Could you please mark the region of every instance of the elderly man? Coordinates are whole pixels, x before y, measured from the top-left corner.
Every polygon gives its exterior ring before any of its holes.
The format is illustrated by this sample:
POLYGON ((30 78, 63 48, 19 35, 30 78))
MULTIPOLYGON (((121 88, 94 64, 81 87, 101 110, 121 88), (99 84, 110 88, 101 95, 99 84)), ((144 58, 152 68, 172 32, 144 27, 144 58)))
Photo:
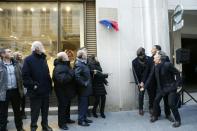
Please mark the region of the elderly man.
POLYGON ((56 94, 58 102, 58 124, 59 128, 64 130, 68 130, 67 123, 70 124, 75 123, 75 121, 71 120, 70 117, 70 111, 71 99, 75 96, 76 90, 75 91, 74 74, 74 70, 71 68, 69 59, 66 53, 65 52, 61 52, 57 54, 57 59, 55 59, 54 64, 55 67, 53 71, 53 75, 54 87, 56 94))
POLYGON ((48 126, 48 120, 49 100, 49 96, 51 92, 52 88, 52 81, 50 75, 49 70, 46 59, 45 51, 43 45, 40 41, 36 41, 32 43, 32 47, 31 48, 32 54, 25 58, 24 63, 22 70, 23 79, 24 85, 27 89, 27 94, 30 98, 31 118, 31 131, 36 131, 37 127, 37 121, 39 116, 40 110, 42 114, 42 119, 41 123, 43 131, 52 131, 52 128, 48 126))
MULTIPOLYGON (((180 72, 174 67, 172 63, 166 61, 166 56, 164 52, 160 51, 158 51, 154 57, 155 68, 152 71, 148 80, 147 81, 148 84, 149 82, 154 75, 155 77, 155 78, 157 86, 157 92, 156 97, 154 101, 153 111, 153 115, 151 119, 151 122, 154 122, 158 120, 159 112, 160 114, 159 110, 160 106, 159 105, 161 100, 164 96, 169 100, 168 103, 173 115, 175 119, 175 124, 174 122, 173 127, 179 127, 181 124, 181 120, 180 115, 178 111, 178 108, 176 100, 177 100, 177 96, 176 91, 177 91, 177 87, 180 86, 181 82, 180 72)), ((146 88, 146 85, 145 86, 146 88)))
MULTIPOLYGON (((153 106, 153 102, 156 96, 156 92, 157 86, 155 78, 151 78, 153 79, 150 81, 148 90, 150 90, 150 93, 152 97, 151 98, 152 104, 153 106)), ((170 108, 168 103, 168 99, 165 95, 163 98, 164 104, 164 110, 166 118, 170 121, 173 121, 173 117, 172 119, 171 114, 170 108)), ((153 70, 155 65, 154 61, 154 57, 158 51, 161 51, 162 49, 160 45, 154 45, 151 51, 152 55, 150 60, 151 60, 152 65, 151 66, 151 67, 153 70)), ((166 62, 170 62, 170 60, 168 56, 166 56, 165 59, 166 62)), ((159 116, 161 115, 161 110, 160 105, 158 108, 159 116)))
POLYGON ((79 93, 78 99, 79 97, 78 103, 79 101, 78 110, 79 108, 78 124, 81 126, 89 126, 89 123, 92 123, 92 121, 87 119, 88 103, 88 97, 92 94, 92 90, 91 77, 90 70, 87 64, 87 52, 82 49, 77 52, 77 61, 76 61, 74 69, 75 69, 75 77, 77 84, 77 88, 79 93))
POLYGON ((22 128, 23 125, 21 117, 20 107, 21 97, 23 96, 23 92, 22 77, 21 70, 18 63, 12 59, 13 57, 12 51, 10 49, 6 49, 3 51, 2 49, 1 56, 2 61, 0 61, 0 79, 1 77, 0 86, 0 131, 7 131, 7 124, 8 112, 8 108, 9 102, 11 102, 14 114, 15 126, 16 124, 17 131, 24 131, 23 126, 22 128))
MULTIPOLYGON (((26 90, 27 89, 23 88, 24 90, 24 94, 22 98, 21 99, 21 110, 22 118, 25 119, 27 118, 25 112, 25 108, 26 98, 26 94, 25 96, 26 92, 26 90)), ((14 58, 18 63, 21 69, 22 69, 23 65, 23 60, 22 53, 18 51, 16 52, 14 52, 14 58)))

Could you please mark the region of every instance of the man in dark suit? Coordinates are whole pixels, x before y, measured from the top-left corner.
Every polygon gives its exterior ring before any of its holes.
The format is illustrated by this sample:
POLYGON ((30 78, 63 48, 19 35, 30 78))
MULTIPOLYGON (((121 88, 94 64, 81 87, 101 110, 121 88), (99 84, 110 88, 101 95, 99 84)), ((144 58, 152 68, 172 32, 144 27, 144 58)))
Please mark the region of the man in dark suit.
POLYGON ((155 66, 153 73, 152 71, 149 78, 147 81, 148 84, 149 82, 154 75, 155 77, 155 78, 157 86, 157 92, 156 97, 154 102, 153 111, 153 115, 151 119, 151 122, 154 122, 158 120, 159 114, 160 113, 159 110, 160 106, 159 105, 161 100, 164 96, 168 99, 168 103, 173 115, 175 119, 175 124, 174 122, 173 127, 179 127, 181 124, 181 119, 178 110, 178 108, 176 100, 177 95, 176 92, 178 86, 180 85, 181 81, 180 72, 174 67, 172 63, 166 61, 166 56, 164 52, 160 51, 154 56, 154 60, 155 66), (175 78, 176 75, 176 80, 175 78))
POLYGON ((49 71, 48 65, 46 60, 46 56, 44 53, 45 51, 43 46, 41 42, 40 41, 36 41, 32 43, 31 51, 32 49, 32 54, 25 58, 24 63, 22 70, 23 79, 24 85, 27 89, 27 94, 30 98, 31 118, 31 131, 36 131, 37 127, 37 121, 39 116, 40 110, 42 114, 42 120, 41 124, 44 131, 52 131, 52 128, 48 126, 48 120, 49 100, 49 95, 51 94, 52 88, 52 82, 49 71))
POLYGON ((75 79, 77 84, 78 94, 78 108, 79 112, 78 117, 78 124, 81 126, 89 126, 89 123, 92 123, 92 121, 87 119, 88 105, 88 98, 91 94, 92 96, 92 84, 90 70, 87 64, 87 52, 83 50, 79 50, 77 53, 77 58, 74 69, 75 71, 75 79))

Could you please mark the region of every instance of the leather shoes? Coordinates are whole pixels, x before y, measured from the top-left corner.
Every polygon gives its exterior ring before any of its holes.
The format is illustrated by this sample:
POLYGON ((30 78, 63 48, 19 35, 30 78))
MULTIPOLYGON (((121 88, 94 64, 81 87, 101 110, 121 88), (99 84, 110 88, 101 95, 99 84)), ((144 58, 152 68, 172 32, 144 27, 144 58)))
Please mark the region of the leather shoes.
POLYGON ((22 128, 18 129, 16 130, 18 131, 26 131, 22 128))
POLYGON ((86 122, 84 121, 82 122, 78 122, 78 125, 88 127, 86 126, 91 126, 86 122))
POLYGON ((63 130, 68 130, 68 129, 67 125, 63 125, 63 126, 58 127, 63 130))
POLYGON ((175 128, 180 127, 181 126, 181 122, 176 121, 176 122, 173 123, 175 124, 171 125, 175 128))
POLYGON ((153 116, 152 118, 151 116, 150 122, 153 123, 158 120, 158 118, 153 116))
POLYGON ((143 110, 139 110, 139 115, 143 116, 144 115, 144 111, 143 110))
POLYGON ((53 131, 53 129, 49 126, 45 126, 41 129, 44 131, 53 131))
POLYGON ((167 116, 166 119, 167 119, 171 122, 174 122, 174 120, 172 116, 167 116))
POLYGON ((83 120, 87 123, 93 123, 93 121, 91 120, 85 119, 87 120, 83 120))
POLYGON ((106 117, 104 113, 101 113, 101 117, 103 118, 107 118, 106 117))
POLYGON ((93 117, 98 118, 98 116, 95 111, 92 111, 92 113, 93 117))
POLYGON ((75 121, 70 119, 69 118, 66 122, 66 123, 71 124, 75 123, 75 121))
POLYGON ((37 129, 38 128, 33 128, 32 126, 31 131, 36 131, 37 129))

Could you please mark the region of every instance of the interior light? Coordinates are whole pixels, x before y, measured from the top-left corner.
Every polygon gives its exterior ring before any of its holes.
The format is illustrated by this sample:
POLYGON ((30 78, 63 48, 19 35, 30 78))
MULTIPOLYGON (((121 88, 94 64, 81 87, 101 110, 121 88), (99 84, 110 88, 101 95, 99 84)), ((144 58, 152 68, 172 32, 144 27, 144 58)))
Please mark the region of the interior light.
POLYGON ((18 8, 17 6, 17 11, 21 12, 22 10, 23 9, 19 6, 18 8))
POLYGON ((70 12, 71 11, 71 7, 69 6, 67 6, 66 9, 67 12, 70 12))
POLYGON ((46 12, 46 8, 44 7, 43 6, 42 11, 46 12))
POLYGON ((30 9, 32 13, 33 12, 36 10, 33 8, 30 9))

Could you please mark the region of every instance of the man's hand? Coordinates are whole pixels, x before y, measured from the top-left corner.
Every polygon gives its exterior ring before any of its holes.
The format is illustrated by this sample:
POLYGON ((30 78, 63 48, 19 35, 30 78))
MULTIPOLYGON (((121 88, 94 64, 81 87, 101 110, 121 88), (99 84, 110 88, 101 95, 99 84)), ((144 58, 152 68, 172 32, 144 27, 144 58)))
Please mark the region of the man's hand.
POLYGON ((142 81, 139 86, 140 87, 140 91, 144 91, 144 83, 142 81))
POLYGON ((98 74, 97 73, 97 70, 94 70, 94 75, 98 74))

